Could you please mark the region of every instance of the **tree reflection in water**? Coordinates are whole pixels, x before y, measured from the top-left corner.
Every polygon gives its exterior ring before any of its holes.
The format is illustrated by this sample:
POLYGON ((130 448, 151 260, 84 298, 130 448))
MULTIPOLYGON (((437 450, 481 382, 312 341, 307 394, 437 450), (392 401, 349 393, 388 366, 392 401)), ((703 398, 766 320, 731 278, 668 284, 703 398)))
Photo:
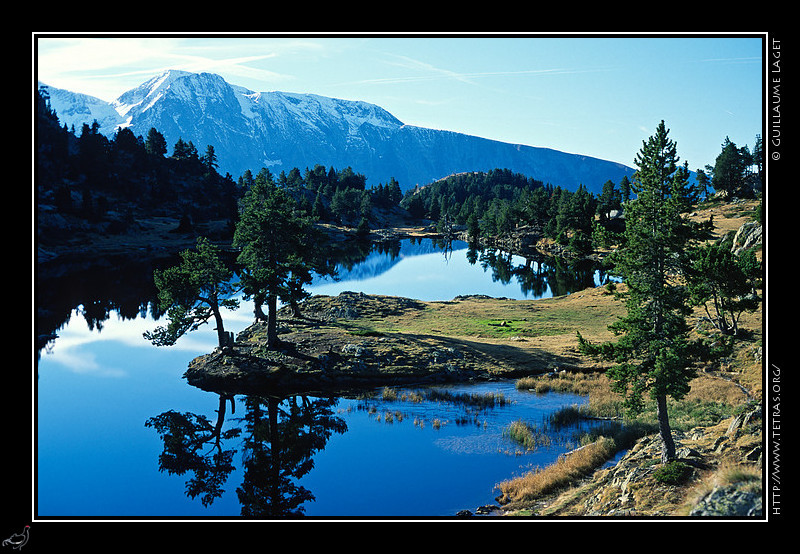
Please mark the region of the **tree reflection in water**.
POLYGON ((234 468, 232 461, 236 450, 223 450, 222 441, 234 438, 242 432, 237 428, 222 432, 225 415, 226 402, 229 398, 233 407, 233 399, 224 395, 219 395, 219 405, 217 422, 213 426, 206 416, 185 412, 168 411, 150 419, 145 423, 145 427, 153 427, 161 436, 164 443, 164 450, 159 456, 159 469, 170 474, 182 475, 189 471, 195 475, 186 482, 186 494, 192 498, 200 497, 204 506, 208 506, 224 493, 223 485, 234 468), (208 445, 212 445, 209 450, 201 452, 208 445))
POLYGON ((602 266, 598 262, 582 259, 572 260, 539 254, 530 254, 522 256, 498 249, 481 249, 471 244, 466 254, 467 260, 472 266, 479 262, 485 272, 491 271, 492 282, 500 282, 505 285, 516 279, 522 292, 526 297, 543 298, 549 289, 553 296, 560 296, 595 286, 595 273, 599 272, 598 279, 601 285, 610 280, 610 276, 602 271, 602 266), (523 257, 524 263, 515 263, 517 257, 523 257))
POLYGON ((175 475, 194 474, 186 481, 186 495, 194 499, 199 496, 204 506, 208 506, 225 493, 224 485, 235 468, 233 460, 236 449, 223 449, 223 443, 244 434, 242 458, 243 470, 242 482, 236 489, 243 517, 253 518, 300 516, 304 514, 303 503, 315 500, 312 492, 295 483, 314 467, 313 455, 324 448, 333 433, 344 433, 347 429, 345 421, 334 415, 332 409, 339 400, 335 398, 311 398, 304 396, 279 397, 250 395, 244 398, 245 415, 236 421, 240 426, 223 431, 226 402, 230 401, 233 413, 235 399, 230 395, 220 394, 216 422, 213 427, 206 416, 185 412, 168 411, 146 421, 145 425, 156 429, 164 442, 164 450, 159 456, 159 469, 175 475))

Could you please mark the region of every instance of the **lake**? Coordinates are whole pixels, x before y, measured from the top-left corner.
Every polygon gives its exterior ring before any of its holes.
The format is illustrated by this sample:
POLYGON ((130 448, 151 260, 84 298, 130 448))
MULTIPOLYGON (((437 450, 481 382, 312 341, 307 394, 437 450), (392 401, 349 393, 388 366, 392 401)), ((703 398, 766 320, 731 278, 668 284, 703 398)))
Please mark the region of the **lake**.
MULTIPOLYGON (((141 336, 163 322, 154 320, 147 308, 153 300, 152 265, 121 260, 102 267, 72 271, 51 267, 44 269, 37 285, 37 334, 58 334, 39 353, 36 390, 35 513, 38 518, 143 518, 147 519, 316 517, 321 518, 435 518, 495 503, 496 483, 548 464, 576 446, 570 430, 555 435, 551 444, 530 453, 503 436, 504 427, 518 419, 546 426, 547 416, 560 408, 585 401, 579 396, 552 393, 541 395, 515 389, 513 381, 447 387, 369 391, 360 397, 275 399, 267 396, 226 398, 189 386, 182 376, 192 359, 215 348, 217 336, 209 324, 181 338, 174 347, 154 347, 141 336), (504 401, 478 408, 459 400, 467 396, 500 398, 504 401)), ((608 278, 591 266, 577 267, 470 249, 463 243, 452 243, 446 250, 429 239, 396 243, 364 251, 341 264, 338 280, 319 278, 309 287, 312 293, 334 295, 344 290, 444 301, 460 295, 478 294, 521 299, 558 295, 600 284, 608 278)), ((238 333, 252 322, 252 308, 245 305, 225 315, 226 328, 238 333)))

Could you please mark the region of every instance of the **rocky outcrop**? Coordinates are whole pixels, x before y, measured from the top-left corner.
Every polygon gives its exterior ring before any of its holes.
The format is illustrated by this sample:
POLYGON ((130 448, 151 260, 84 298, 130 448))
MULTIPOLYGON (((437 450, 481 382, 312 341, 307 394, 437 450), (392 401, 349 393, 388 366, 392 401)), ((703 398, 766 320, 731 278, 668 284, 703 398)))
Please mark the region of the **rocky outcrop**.
POLYGON ((744 251, 751 249, 762 244, 762 225, 754 220, 743 224, 734 235, 733 242, 731 249, 734 254, 737 255, 744 251))
POLYGON ((755 517, 763 515, 763 495, 761 489, 753 490, 745 489, 741 484, 737 483, 731 485, 716 487, 691 510, 690 515, 704 517, 733 517, 746 516, 755 517))
POLYGON ((763 515, 763 494, 760 477, 761 465, 761 408, 757 407, 744 414, 730 418, 713 427, 699 427, 685 433, 673 432, 677 449, 677 457, 671 478, 664 478, 665 466, 660 463, 661 440, 657 434, 643 437, 611 467, 597 471, 592 478, 547 504, 540 513, 548 515, 612 516, 621 517, 636 516, 759 517, 763 515))
MULTIPOLYGON (((253 324, 238 335, 231 349, 215 351, 192 360, 184 376, 191 385, 216 392, 241 393, 270 391, 274 392, 349 391, 380 386, 394 386, 406 384, 426 384, 487 379, 497 368, 472 344, 449 337, 397 332, 379 332, 369 329, 368 322, 423 309, 425 305, 414 299, 348 292, 334 296, 315 296, 302 303, 303 318, 293 318, 287 308, 279 310, 279 322, 284 322, 279 331, 281 343, 277 348, 266 348, 266 325, 262 323, 253 324)), ((506 375, 514 376, 513 368, 506 375)))
POLYGON ((375 335, 355 336, 337 328, 315 329, 312 334, 303 328, 282 336, 283 344, 270 350, 261 346, 266 332, 264 324, 256 324, 239 334, 231 352, 216 351, 192 360, 184 376, 191 385, 206 390, 239 394, 269 392, 280 393, 321 392, 342 392, 376 387, 463 381, 481 377, 481 373, 473 369, 476 364, 476 355, 441 342, 415 340, 400 336, 375 335))

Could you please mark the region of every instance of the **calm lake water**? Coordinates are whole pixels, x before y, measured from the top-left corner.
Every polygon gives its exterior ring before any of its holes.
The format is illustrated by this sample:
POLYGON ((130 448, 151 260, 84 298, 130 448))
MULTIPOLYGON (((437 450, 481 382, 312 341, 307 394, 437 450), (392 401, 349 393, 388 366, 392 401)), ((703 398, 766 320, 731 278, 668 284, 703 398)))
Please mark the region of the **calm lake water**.
MULTIPOLYGON (((378 390, 361 398, 273 398, 236 396, 226 399, 190 386, 182 377, 191 359, 214 349, 217 337, 210 324, 181 338, 175 346, 155 348, 141 336, 161 323, 150 316, 152 266, 125 266, 121 263, 69 274, 53 267, 43 272, 52 279, 37 284, 38 334, 56 333, 58 337, 41 350, 37 366, 35 512, 38 518, 69 518, 298 517, 440 517, 495 502, 497 483, 553 461, 575 445, 569 430, 553 438, 552 445, 527 453, 503 436, 504 427, 517 419, 545 426, 547 416, 561 407, 584 402, 579 396, 556 394, 539 395, 515 390, 513 381, 444 387, 432 398, 426 389, 399 391, 397 398, 384 398, 378 390), (464 394, 502 393, 505 404, 478 409, 456 401, 464 394), (222 427, 214 428, 222 412, 222 427)), ((449 300, 459 295, 480 294, 521 299, 559 295, 601 283, 606 278, 592 268, 572 269, 500 254, 475 252, 458 242, 445 253, 429 239, 416 243, 407 241, 357 256, 341 266, 339 280, 318 279, 311 288, 312 293, 334 295, 345 290, 404 296, 426 300, 449 300)), ((252 309, 246 304, 225 316, 226 328, 238 333, 252 322, 252 309)))

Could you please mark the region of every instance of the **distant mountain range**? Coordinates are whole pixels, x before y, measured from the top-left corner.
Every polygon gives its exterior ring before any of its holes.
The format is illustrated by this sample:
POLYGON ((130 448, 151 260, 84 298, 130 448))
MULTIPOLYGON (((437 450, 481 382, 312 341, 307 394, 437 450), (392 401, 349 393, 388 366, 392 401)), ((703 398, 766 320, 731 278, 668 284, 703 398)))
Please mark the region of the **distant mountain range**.
POLYGON ((581 183, 596 195, 608 179, 618 184, 623 175, 632 176, 633 169, 618 163, 545 148, 506 143, 459 133, 406 125, 381 107, 364 102, 285 92, 256 92, 228 83, 220 75, 169 70, 123 94, 111 103, 86 95, 39 84, 47 88, 51 105, 61 121, 79 132, 82 125, 97 120, 102 134, 111 137, 120 126, 128 126, 136 135, 146 136, 151 127, 163 134, 170 149, 180 138, 193 144, 202 155, 208 144, 213 146, 218 159, 220 173, 228 172, 236 179, 249 168, 254 174, 264 166, 275 174, 297 167, 302 171, 318 164, 339 169, 349 167, 366 176, 369 184, 387 183, 394 177, 404 191, 456 173, 504 168, 541 181, 573 190, 581 183))

